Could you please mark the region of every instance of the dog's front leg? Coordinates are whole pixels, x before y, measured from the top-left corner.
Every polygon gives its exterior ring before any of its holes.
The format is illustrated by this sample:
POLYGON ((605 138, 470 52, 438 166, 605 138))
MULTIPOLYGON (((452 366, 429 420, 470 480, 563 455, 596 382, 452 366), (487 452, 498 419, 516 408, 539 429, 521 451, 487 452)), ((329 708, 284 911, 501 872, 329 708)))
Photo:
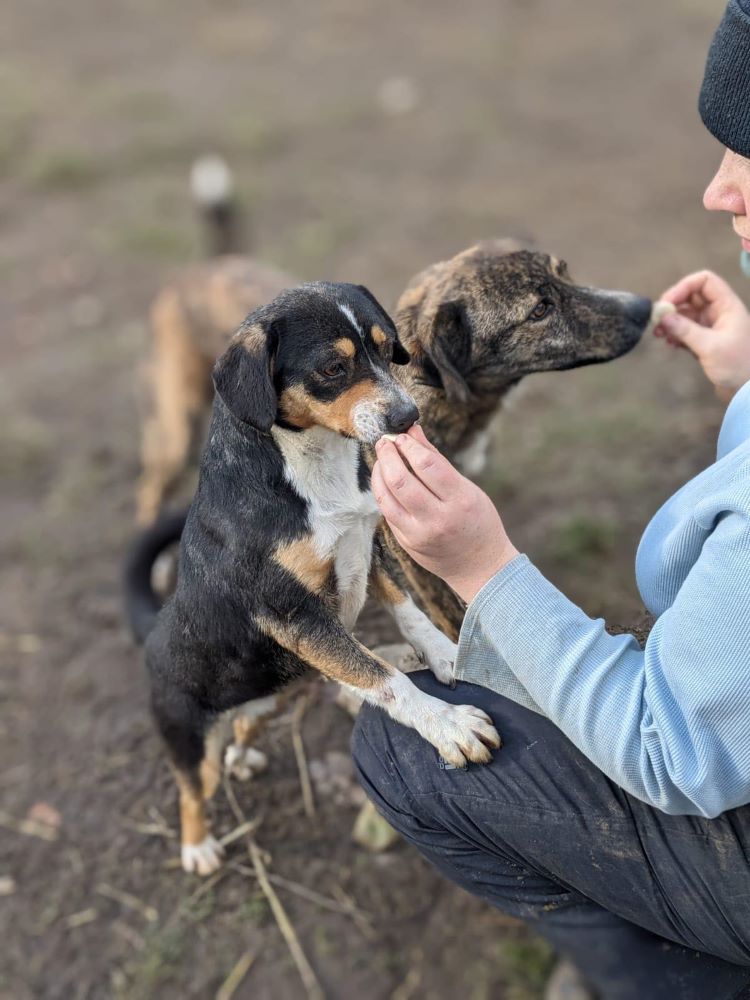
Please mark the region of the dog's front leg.
POLYGON ((315 602, 315 608, 296 609, 295 614, 286 618, 279 616, 265 617, 258 620, 259 627, 282 646, 329 678, 354 688, 365 700, 381 707, 399 722, 415 729, 436 748, 445 760, 457 767, 463 767, 467 761, 486 763, 491 759, 490 749, 500 747, 500 739, 490 719, 482 710, 470 705, 450 705, 421 691, 408 677, 386 662, 373 654, 345 630, 340 621, 325 611, 322 603, 315 602))
POLYGON ((417 606, 414 601, 393 579, 385 566, 375 555, 370 574, 370 592, 393 616, 402 635, 414 648, 420 658, 441 682, 455 687, 455 663, 457 646, 439 630, 417 606))

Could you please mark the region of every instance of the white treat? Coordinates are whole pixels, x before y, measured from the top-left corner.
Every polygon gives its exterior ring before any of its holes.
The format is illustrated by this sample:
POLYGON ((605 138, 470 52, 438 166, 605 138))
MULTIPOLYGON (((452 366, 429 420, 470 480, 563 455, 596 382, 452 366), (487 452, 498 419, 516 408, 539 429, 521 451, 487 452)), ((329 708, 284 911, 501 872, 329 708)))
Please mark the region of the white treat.
POLYGON ((675 313, 677 308, 671 303, 666 301, 660 300, 653 304, 652 309, 650 322, 655 326, 660 322, 663 317, 671 313, 675 313))
POLYGON ((646 334, 651 334, 664 317, 669 314, 677 312, 675 306, 671 303, 661 300, 653 302, 650 320, 644 332, 646 334))
POLYGON ((381 435, 381 438, 394 442, 396 441, 399 435, 395 434, 389 434, 385 433, 381 435))

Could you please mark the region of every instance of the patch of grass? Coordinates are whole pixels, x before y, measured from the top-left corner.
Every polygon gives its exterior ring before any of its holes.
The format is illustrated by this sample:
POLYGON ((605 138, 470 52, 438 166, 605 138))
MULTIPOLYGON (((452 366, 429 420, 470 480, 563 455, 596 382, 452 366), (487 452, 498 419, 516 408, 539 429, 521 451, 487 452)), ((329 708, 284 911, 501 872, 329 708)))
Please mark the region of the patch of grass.
POLYGON ((258 160, 275 156, 282 152, 289 144, 289 133, 281 124, 268 122, 256 114, 243 111, 232 116, 225 124, 223 134, 230 147, 230 153, 245 154, 258 160))
POLYGON ((290 234, 288 259, 282 262, 282 266, 288 268, 293 272, 317 272, 328 264, 337 251, 351 242, 356 234, 356 227, 352 220, 328 217, 305 222, 301 224, 290 234))
POLYGON ((0 479, 6 481, 27 479, 37 474, 45 468, 52 449, 52 443, 49 428, 35 420, 25 417, 12 420, 8 419, 2 422, 2 433, 0 437, 0 479))
POLYGON ((24 170, 25 179, 35 189, 48 192, 74 192, 81 191, 102 180, 106 173, 104 163, 77 149, 60 149, 37 153, 27 161, 24 170))
POLYGON ((173 222, 143 221, 134 221, 124 225, 121 229, 111 234, 111 243, 114 249, 135 256, 143 256, 166 261, 181 261, 189 258, 194 250, 194 236, 187 228, 179 226, 173 222))
POLYGON ((178 974, 188 943, 186 939, 186 930, 184 926, 177 925, 169 928, 157 928, 146 932, 144 946, 135 959, 124 969, 125 982, 119 995, 123 1000, 141 1000, 146 997, 153 997, 158 995, 165 982, 173 978, 178 974))
POLYGON ((2 98, 0 105, 0 176, 9 176, 26 155, 30 146, 34 124, 36 120, 40 98, 35 89, 34 82, 24 75, 5 65, 0 68, 0 91, 2 98))
POLYGON ((249 895, 247 899, 243 902, 238 911, 238 919, 240 924, 250 923, 258 927, 262 927, 269 923, 271 916, 270 908, 266 899, 262 892, 258 891, 249 895))
POLYGON ((90 105, 98 111, 117 115, 139 122, 163 122, 177 117, 174 103, 170 96, 162 91, 133 89, 132 85, 123 86, 120 82, 99 87, 91 97, 90 105))
POLYGON ((619 531, 616 523, 608 519, 578 515, 574 515, 557 527, 550 537, 547 546, 547 555, 561 565, 573 565, 578 562, 599 558, 610 554, 614 549, 619 531))
POLYGON ((545 942, 538 938, 529 936, 522 938, 511 938, 499 943, 498 950, 499 954, 498 961, 502 963, 507 984, 506 1000, 538 1000, 542 995, 544 987, 554 963, 554 952, 545 942))

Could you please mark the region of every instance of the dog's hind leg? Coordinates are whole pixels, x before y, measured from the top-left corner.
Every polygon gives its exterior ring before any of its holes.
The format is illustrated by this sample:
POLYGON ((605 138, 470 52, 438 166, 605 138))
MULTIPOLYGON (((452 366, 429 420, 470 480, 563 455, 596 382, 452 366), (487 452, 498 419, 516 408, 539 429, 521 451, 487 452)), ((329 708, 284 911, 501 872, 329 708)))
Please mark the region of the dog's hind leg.
POLYGON ((256 748, 253 744, 264 728, 265 718, 277 711, 278 699, 276 694, 247 703, 239 709, 233 721, 234 742, 227 747, 224 756, 224 769, 228 775, 242 781, 246 781, 265 770, 268 764, 267 756, 256 748))
POLYGON ((221 773, 219 743, 214 729, 208 726, 205 714, 189 695, 171 690, 163 692, 157 689, 152 698, 152 708, 158 729, 167 747, 179 792, 181 855, 182 866, 185 871, 206 875, 210 874, 220 866, 225 851, 209 831, 206 815, 205 802, 215 792, 221 773))

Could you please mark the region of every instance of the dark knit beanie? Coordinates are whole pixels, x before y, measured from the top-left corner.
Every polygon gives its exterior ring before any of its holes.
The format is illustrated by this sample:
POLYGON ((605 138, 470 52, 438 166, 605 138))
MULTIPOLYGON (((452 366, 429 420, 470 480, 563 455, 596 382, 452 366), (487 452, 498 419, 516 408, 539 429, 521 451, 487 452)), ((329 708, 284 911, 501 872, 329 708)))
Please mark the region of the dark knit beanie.
POLYGON ((745 157, 750 157, 750 0, 730 0, 710 46, 699 101, 699 112, 706 127, 724 146, 745 157))

